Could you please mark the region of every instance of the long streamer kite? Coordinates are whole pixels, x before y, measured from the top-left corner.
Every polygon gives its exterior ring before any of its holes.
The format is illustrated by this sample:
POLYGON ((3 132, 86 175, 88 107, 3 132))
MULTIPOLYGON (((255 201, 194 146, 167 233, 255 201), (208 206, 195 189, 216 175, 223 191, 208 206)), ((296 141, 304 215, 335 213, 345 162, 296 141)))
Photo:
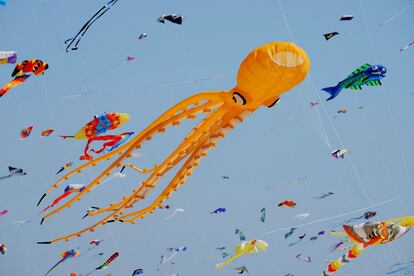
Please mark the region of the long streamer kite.
POLYGON ((75 257, 78 255, 79 255, 79 251, 72 249, 71 249, 67 251, 62 253, 60 256, 63 258, 57 262, 48 272, 46 272, 45 276, 47 275, 55 268, 60 264, 67 260, 68 259, 75 257))
POLYGON ((350 226, 351 225, 343 225, 344 232, 337 233, 334 235, 339 235, 346 236, 353 244, 352 248, 345 254, 336 260, 329 264, 327 268, 323 273, 324 276, 331 275, 334 273, 345 264, 358 257, 367 247, 391 242, 399 238, 408 232, 414 225, 414 216, 398 218, 382 222, 368 222, 350 226))
POLYGON ((66 48, 66 52, 69 52, 69 50, 78 50, 78 45, 82 38, 95 21, 99 19, 102 16, 113 6, 119 1, 117 0, 111 0, 94 14, 82 27, 76 35, 72 38, 66 40, 65 43, 67 46, 66 48), (74 43, 76 44, 72 47, 73 42, 74 43))
POLYGON ((86 276, 90 275, 91 274, 97 270, 103 270, 107 268, 111 262, 113 262, 119 255, 118 251, 117 253, 116 251, 111 257, 107 259, 105 263, 104 263, 100 266, 96 268, 92 271, 86 274, 86 276))
POLYGON ((148 174, 147 178, 142 181, 140 187, 134 189, 130 195, 125 197, 116 203, 112 203, 107 207, 89 213, 89 217, 110 212, 104 218, 93 225, 78 232, 49 241, 39 243, 53 243, 58 241, 67 240, 93 230, 111 220, 134 223, 159 207, 183 184, 210 149, 216 146, 218 140, 261 106, 272 107, 276 104, 281 95, 291 90, 305 79, 309 68, 310 62, 304 50, 289 42, 271 42, 256 49, 250 53, 240 66, 237 79, 238 85, 229 91, 213 91, 197 94, 183 100, 163 114, 143 131, 121 147, 83 165, 66 174, 54 184, 46 193, 50 192, 65 180, 89 167, 93 166, 116 155, 117 159, 98 176, 80 193, 74 197, 65 204, 45 215, 44 220, 70 206, 99 184, 117 168, 124 166, 126 159, 132 157, 134 152, 142 147, 143 142, 152 139, 155 134, 165 132, 167 127, 178 125, 184 120, 197 118, 197 114, 205 114, 205 118, 200 121, 190 132, 181 143, 161 164, 149 169, 142 169, 130 167, 143 174, 148 174), (162 177, 180 164, 181 166, 162 193, 147 207, 141 210, 130 212, 124 212, 143 199, 156 185, 162 177))
POLYGON ((67 197, 71 194, 75 192, 80 192, 84 190, 86 186, 82 184, 70 184, 64 189, 64 193, 54 200, 51 205, 48 206, 41 211, 44 212, 50 208, 52 208, 56 205, 62 200, 67 197))

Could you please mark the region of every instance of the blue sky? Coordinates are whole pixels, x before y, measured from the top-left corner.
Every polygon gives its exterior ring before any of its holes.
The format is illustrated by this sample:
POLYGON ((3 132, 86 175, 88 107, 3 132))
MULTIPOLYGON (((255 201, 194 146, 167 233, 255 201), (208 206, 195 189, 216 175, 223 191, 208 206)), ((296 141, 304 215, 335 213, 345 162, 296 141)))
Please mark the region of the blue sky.
MULTIPOLYGON (((337 0, 209 1, 141 1, 121 0, 91 27, 79 44, 79 50, 67 53, 63 42, 77 33, 83 25, 106 1, 81 1, 45 0, 43 7, 39 1, 9 0, 6 7, 0 7, 0 50, 15 50, 20 60, 36 58, 49 62, 50 67, 43 77, 32 76, 22 85, 13 89, 0 100, 0 115, 2 119, 0 171, 6 175, 8 165, 24 168, 29 175, 1 181, 0 210, 8 209, 9 213, 0 218, 0 242, 8 246, 8 252, 0 257, 0 275, 42 275, 57 261, 61 252, 78 247, 83 252, 91 239, 101 238, 105 241, 98 249, 62 264, 52 275, 67 275, 71 272, 85 273, 100 265, 116 250, 121 256, 105 271, 117 275, 130 275, 135 268, 142 267, 145 275, 235 275, 228 267, 216 272, 214 265, 217 261, 209 259, 218 246, 226 246, 231 254, 238 240, 233 230, 240 228, 248 238, 264 239, 270 245, 267 252, 243 257, 227 267, 246 265, 252 275, 319 275, 326 266, 325 260, 337 258, 342 252, 331 253, 328 249, 338 238, 325 236, 314 242, 307 240, 293 247, 287 245, 305 232, 309 237, 349 217, 361 215, 364 211, 300 228, 287 242, 283 237, 284 231, 263 235, 268 231, 332 217, 388 200, 393 201, 371 209, 378 211, 377 220, 413 215, 413 122, 412 104, 414 100, 412 84, 414 47, 400 53, 399 49, 414 39, 413 26, 414 10, 412 1, 337 0), (130 193, 143 177, 129 170, 126 178, 112 180, 93 191, 75 205, 39 225, 40 217, 36 203, 45 190, 57 180, 55 173, 63 164, 73 161, 77 166, 84 145, 82 141, 61 140, 56 134, 73 134, 95 115, 105 112, 130 113, 131 120, 113 133, 141 131, 159 115, 177 102, 197 92, 233 88, 239 64, 252 49, 271 41, 293 41, 306 51, 311 61, 310 73, 305 81, 283 97, 273 109, 261 108, 231 132, 203 159, 191 178, 169 200, 172 210, 160 210, 133 225, 112 224, 79 238, 51 245, 36 245, 37 241, 51 239, 81 229, 95 220, 80 220, 89 205, 103 206, 130 193), (362 91, 344 90, 334 101, 324 102, 327 95, 321 88, 334 85, 364 63, 384 65, 389 70, 381 87, 364 87, 362 91), (157 272, 160 257, 167 247, 187 246, 189 250, 178 255, 173 266, 165 266, 157 272), (160 14, 177 13, 186 17, 183 25, 161 24, 156 21, 160 14), (352 152, 342 161, 331 158, 330 151, 345 147, 352 152), (285 199, 295 200, 298 205, 293 209, 279 209, 276 204, 285 199), (35 126, 32 135, 24 141, 19 140, 20 130, 30 125, 35 126), (273 191, 266 187, 282 184, 306 176, 304 181, 273 191), (39 137, 40 130, 55 128, 57 133, 46 138, 39 137), (329 190, 335 194, 324 200, 317 201, 311 198, 329 190), (295 259, 297 253, 312 257, 311 265, 295 259), (186 211, 169 220, 164 219, 177 207, 186 211), (321 34, 336 31, 341 34, 326 42, 321 34), (259 221, 259 212, 265 206, 268 214, 265 224, 259 221), (346 23, 338 20, 342 14, 353 14, 355 19, 346 23), (30 218, 33 222, 19 227, 10 222, 30 218), (227 213, 214 215, 208 213, 219 207, 227 207, 227 213), (378 26, 409 5, 406 11, 383 26, 378 26), (304 212, 312 213, 305 220, 295 220, 294 216, 304 212), (137 40, 142 32, 150 34, 145 40, 137 40), (319 106, 310 109, 310 101, 319 101, 319 106), (347 108, 347 114, 337 114, 338 108, 347 108), (106 252, 102 258, 92 258, 98 252, 106 252), (124 62, 127 56, 137 57, 134 61, 124 62)), ((414 259, 414 236, 410 233, 390 245, 370 248, 359 258, 339 271, 337 275, 383 275, 392 264, 414 259)), ((140 166, 150 166, 164 159, 188 133, 195 122, 190 121, 161 135, 145 145, 136 163, 140 166)), ((87 183, 104 167, 98 166, 72 179, 74 183, 87 183)), ((0 84, 8 83, 14 65, 0 65, 0 84)), ((142 204, 148 204, 168 182, 171 172, 142 204)), ((45 199, 45 205, 60 194, 60 190, 45 199)), ((137 204, 136 209, 147 205, 137 204)))

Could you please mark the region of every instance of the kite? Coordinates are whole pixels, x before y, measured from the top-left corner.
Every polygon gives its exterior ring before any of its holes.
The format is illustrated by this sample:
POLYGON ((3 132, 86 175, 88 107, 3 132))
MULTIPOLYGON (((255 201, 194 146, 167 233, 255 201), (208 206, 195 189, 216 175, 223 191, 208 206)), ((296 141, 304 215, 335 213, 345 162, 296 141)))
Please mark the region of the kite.
POLYGON ((125 122, 129 120, 129 115, 120 113, 105 113, 99 116, 95 115, 93 120, 90 121, 85 125, 74 135, 63 135, 59 136, 64 139, 68 138, 72 138, 76 140, 81 140, 93 138, 110 130, 113 130, 124 124, 125 122))
POLYGON ((312 236, 310 239, 310 241, 314 241, 318 239, 318 237, 325 234, 325 231, 320 231, 316 236, 312 236))
POLYGON ((182 247, 174 248, 167 248, 168 253, 169 252, 174 252, 167 258, 163 258, 162 262, 161 262, 162 264, 167 262, 171 262, 171 261, 179 252, 183 252, 187 250, 188 248, 185 246, 180 246, 182 247))
POLYGON ((142 40, 148 36, 148 34, 144 32, 145 33, 143 33, 137 38, 140 40, 142 40))
POLYGON ((102 241, 103 243, 103 240, 101 239, 94 239, 96 240, 92 240, 89 244, 91 244, 92 246, 92 244, 96 246, 99 246, 102 241))
POLYGON ((7 248, 5 244, 1 244, 0 242, 0 252, 4 255, 7 250, 7 248))
POLYGON ((231 262, 235 260, 241 256, 248 253, 252 254, 255 253, 259 253, 259 248, 264 251, 268 248, 268 244, 265 241, 261 240, 251 239, 253 240, 246 241, 241 243, 236 246, 234 255, 225 261, 216 265, 216 269, 220 269, 222 268, 231 262))
POLYGON ((306 235, 306 233, 301 236, 299 236, 297 241, 295 242, 290 243, 288 246, 290 247, 295 245, 302 241, 306 235))
MULTIPOLYGON (((16 63, 17 59, 17 55, 16 52, 12 51, 0 51, 0 64, 12 64, 16 63)), ((0 1, 0 4, 2 4, 2 1, 0 1)))
POLYGON ((94 153, 99 154, 103 152, 106 153, 111 151, 117 148, 122 144, 126 142, 134 133, 135 132, 125 132, 119 135, 106 135, 93 137, 88 139, 86 146, 84 150, 84 155, 80 156, 80 160, 92 160, 93 158, 88 152, 90 143, 94 142, 95 141, 107 141, 109 142, 105 142, 101 148, 97 150, 93 149, 89 151, 94 153), (111 147, 109 148, 107 150, 107 147, 111 147))
POLYGON ((31 219, 27 219, 29 220, 17 220, 12 222, 12 224, 17 224, 19 226, 23 225, 27 223, 31 222, 31 219))
POLYGON ((9 171, 9 174, 5 176, 1 176, 0 179, 0 180, 12 177, 13 176, 23 176, 28 174, 22 170, 24 169, 16 168, 10 166, 8 167, 9 171))
POLYGON ((339 242, 334 244, 330 246, 330 251, 333 252, 339 248, 346 243, 344 242, 346 241, 341 241, 339 242))
POLYGON ((30 75, 25 73, 32 73, 36 75, 36 76, 41 75, 43 75, 45 71, 50 67, 47 63, 40 60, 36 60, 32 59, 33 60, 25 60, 16 65, 16 66, 12 74, 13 80, 9 81, 1 90, 0 88, 0 97, 4 96, 9 90, 11 88, 20 85, 27 80, 30 76, 30 75))
POLYGON ((23 140, 25 139, 30 135, 33 128, 33 126, 30 126, 26 128, 21 131, 20 135, 20 139, 23 140))
POLYGON ((312 198, 318 200, 323 199, 330 196, 334 194, 333 192, 329 192, 327 193, 323 193, 320 195, 316 197, 314 197, 312 198))
POLYGON ((100 209, 99 207, 92 206, 87 210, 86 214, 81 218, 83 219, 89 215, 89 213, 100 209))
POLYGON ((225 250, 227 248, 224 246, 222 247, 217 247, 216 250, 221 251, 225 250))
POLYGON ((92 271, 86 274, 86 276, 87 276, 93 273, 94 271, 99 270, 103 270, 107 268, 111 262, 112 262, 120 255, 118 254, 120 253, 116 252, 108 259, 107 260, 107 261, 100 266, 96 268, 92 271))
POLYGON ((368 247, 391 242, 399 238, 408 232, 414 225, 414 216, 409 217, 403 217, 381 222, 367 222, 356 225, 343 225, 344 232, 335 235, 339 235, 346 236, 352 244, 352 248, 345 254, 341 257, 329 264, 327 268, 323 273, 324 276, 333 274, 334 273, 345 264, 356 258, 368 247))
POLYGON ((237 267, 233 269, 239 274, 243 274, 244 272, 248 273, 248 270, 246 266, 240 266, 242 267, 237 267))
POLYGON ((314 106, 318 105, 318 102, 310 102, 310 107, 314 107, 314 106))
POLYGON ((129 56, 128 55, 126 61, 131 61, 135 59, 135 57, 129 56))
POLYGON ((80 193, 43 217, 44 220, 73 204, 99 184, 116 169, 123 166, 126 159, 133 157, 133 152, 142 147, 142 143, 151 139, 158 133, 165 132, 168 126, 179 125, 182 120, 197 118, 197 115, 205 115, 182 141, 178 146, 174 148, 171 154, 151 169, 137 170, 141 173, 148 175, 131 194, 122 198, 119 202, 111 203, 106 207, 89 213, 89 217, 109 212, 103 218, 92 225, 78 232, 45 242, 39 243, 47 244, 70 239, 91 231, 113 219, 127 223, 133 223, 151 213, 185 183, 187 178, 192 175, 192 171, 199 165, 201 158, 207 155, 208 150, 216 146, 218 140, 261 106, 271 107, 276 104, 280 96, 298 85, 305 79, 310 66, 310 62, 304 50, 290 42, 272 42, 257 48, 249 54, 239 67, 237 86, 230 91, 221 90, 199 93, 181 101, 162 115, 132 139, 122 146, 71 171, 61 177, 46 193, 47 194, 74 175, 105 160, 109 160, 116 155, 116 160, 111 164, 80 193), (125 211, 134 207, 136 203, 145 199, 148 194, 166 173, 175 168, 176 172, 161 194, 147 208, 130 212, 125 211))
POLYGON ((67 45, 66 50, 66 52, 69 52, 69 47, 70 49, 71 50, 78 50, 78 45, 82 38, 94 22, 100 18, 102 16, 113 6, 119 1, 117 0, 111 0, 95 13, 82 27, 76 35, 72 38, 67 39, 64 43, 67 45), (75 43, 74 47, 72 47, 73 42, 74 43, 75 43))
POLYGON ((345 221, 341 223, 342 224, 340 225, 347 224, 354 222, 358 220, 363 219, 367 220, 374 217, 377 213, 378 212, 372 211, 367 211, 369 212, 365 212, 362 216, 352 218, 345 221))
POLYGON ((311 263, 311 259, 310 256, 306 257, 302 256, 301 252, 300 254, 296 255, 296 258, 302 261, 309 263, 311 263))
POLYGON ((2 210, 4 211, 0 211, 0 216, 2 216, 8 213, 8 210, 2 210))
POLYGON ((336 159, 340 158, 344 159, 345 154, 351 153, 350 152, 350 151, 346 149, 339 149, 341 150, 336 150, 331 152, 331 155, 336 158, 338 158, 336 159))
POLYGON ((240 241, 242 241, 246 240, 245 236, 241 230, 237 229, 235 231, 236 236, 238 233, 240 241))
POLYGON ((93 256, 94 258, 99 257, 104 255, 104 252, 100 252, 102 253, 99 253, 93 256))
POLYGON ((300 214, 295 216, 295 218, 299 219, 303 219, 309 216, 311 214, 309 213, 302 213, 300 214))
MULTIPOLYGON (((73 162, 68 162, 70 163, 67 163, 61 167, 59 171, 56 173, 56 175, 72 166, 73 164, 73 162)), ((42 197, 38 204, 39 205, 41 201, 43 198, 44 197, 42 197)))
POLYGON ((57 266, 65 261, 70 258, 73 258, 80 254, 79 251, 72 249, 71 249, 67 251, 62 253, 60 256, 63 258, 57 262, 48 272, 46 272, 45 276, 49 274, 53 269, 57 267, 57 266))
POLYGON ((42 131, 40 135, 42 137, 46 137, 50 135, 54 132, 54 129, 49 129, 42 131))
POLYGON ((228 176, 222 176, 223 179, 229 180, 231 178, 228 176))
POLYGON ((333 32, 324 34, 323 35, 326 41, 327 40, 328 40, 332 38, 337 35, 339 35, 339 33, 337 32, 333 32))
POLYGON ((362 90, 361 85, 373 86, 377 86, 382 85, 380 80, 385 77, 387 71, 385 67, 381 65, 374 65, 372 66, 367 63, 355 70, 345 79, 338 83, 336 86, 323 88, 322 90, 330 94, 330 97, 326 101, 331 100, 338 96, 342 89, 347 89, 362 90))
POLYGON ((172 214, 169 216, 164 218, 166 219, 167 219, 167 220, 172 218, 173 217, 179 212, 184 212, 184 209, 180 208, 178 208, 174 210, 173 214, 172 214))
MULTIPOLYGON (((54 200, 51 205, 48 206, 41 211, 41 213, 42 213, 58 204, 61 200, 67 197, 71 194, 75 192, 80 192, 84 190, 86 186, 81 184, 70 184, 64 189, 64 193, 54 200)), ((40 204, 40 201, 39 200, 38 205, 40 204)))
POLYGON ((296 203, 294 201, 290 200, 285 200, 278 204, 278 207, 282 207, 285 206, 290 208, 294 208, 296 205, 296 203))
POLYGON ((352 15, 344 15, 340 17, 340 21, 349 21, 353 19, 355 17, 352 15))
POLYGON ((143 269, 139 268, 138 268, 133 271, 132 276, 141 275, 143 274, 143 269))
POLYGON ((165 24, 165 20, 167 20, 173 23, 181 25, 183 21, 183 16, 175 14, 172 14, 168 15, 162 15, 156 20, 159 22, 165 24))
POLYGON ((341 108, 336 112, 339 113, 343 113, 343 114, 347 113, 347 110, 345 108, 341 108))
POLYGON ((411 261, 407 262, 399 263, 392 265, 389 269, 390 271, 384 274, 389 275, 404 271, 404 275, 408 275, 408 274, 413 272, 412 269, 412 268, 414 265, 414 261, 411 261))
POLYGON ((285 239, 286 239, 292 235, 296 230, 296 228, 292 228, 289 230, 290 231, 284 234, 285 239))
POLYGON ((407 49, 408 48, 414 45, 414 40, 412 41, 406 45, 402 48, 400 49, 400 53, 407 49))
POLYGON ((265 221, 266 215, 266 210, 267 209, 263 208, 260 210, 261 215, 260 218, 260 222, 261 220, 264 224, 265 221))
POLYGON ((222 213, 226 212, 226 208, 217 208, 217 209, 209 213, 211 214, 215 214, 222 213))
POLYGON ((406 10, 410 8, 410 5, 407 6, 399 11, 394 15, 379 25, 380 27, 390 22, 406 11, 406 10))

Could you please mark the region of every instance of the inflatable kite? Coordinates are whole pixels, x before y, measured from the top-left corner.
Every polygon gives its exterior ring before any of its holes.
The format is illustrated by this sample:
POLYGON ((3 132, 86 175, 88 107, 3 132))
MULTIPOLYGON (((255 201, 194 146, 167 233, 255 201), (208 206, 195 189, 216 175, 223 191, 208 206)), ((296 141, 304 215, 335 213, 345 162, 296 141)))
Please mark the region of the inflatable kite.
POLYGON ((331 275, 334 273, 345 264, 358 257, 367 247, 391 242, 399 238, 408 232, 414 225, 414 216, 406 217, 394 219, 382 222, 368 222, 355 225, 343 225, 344 233, 335 234, 345 236, 353 243, 352 248, 346 254, 329 264, 327 268, 323 273, 324 276, 331 275))
POLYGON ((118 254, 120 253, 116 252, 108 259, 107 260, 107 261, 100 266, 96 268, 92 271, 86 274, 86 276, 87 276, 93 273, 94 271, 99 270, 103 270, 107 268, 111 262, 112 262, 120 255, 118 254))
POLYGON ((381 65, 374 65, 372 66, 368 64, 365 64, 360 67, 354 71, 344 80, 338 83, 336 86, 323 88, 322 90, 330 94, 330 97, 326 101, 331 100, 338 96, 342 89, 347 89, 362 90, 361 85, 374 86, 382 85, 380 80, 385 77, 387 71, 385 67, 381 65))
POLYGON ((72 249, 71 249, 67 251, 62 253, 60 256, 63 258, 57 262, 48 272, 46 272, 45 276, 47 275, 55 268, 60 264, 67 260, 68 259, 75 257, 80 254, 79 251, 72 249))
POLYGON ((20 85, 24 82, 30 77, 29 73, 32 73, 36 75, 36 76, 45 74, 44 73, 46 69, 47 70, 49 66, 47 63, 40 60, 36 60, 32 59, 33 60, 27 60, 23 61, 16 65, 16 66, 12 74, 13 80, 12 80, 8 83, 1 89, 0 90, 0 98, 8 92, 10 88, 20 85))
POLYGON ((235 249, 235 255, 234 255, 227 260, 221 263, 217 264, 216 265, 216 269, 220 269, 222 268, 231 262, 235 260, 241 256, 248 253, 252 254, 255 253, 259 253, 259 248, 264 251, 268 248, 268 244, 265 242, 266 241, 253 239, 248 241, 238 244, 235 249))
MULTIPOLYGON (((17 55, 16 52, 12 51, 0 51, 0 64, 12 64, 16 63, 17 59, 17 55)), ((1 0, 0 3, 1 5, 1 0)))
POLYGON ((30 137, 31 132, 33 128, 33 126, 30 126, 26 128, 21 131, 20 135, 20 139, 22 140, 26 139, 29 135, 30 137))
POLYGON ((93 149, 89 151, 98 154, 102 153, 102 152, 106 153, 111 151, 117 148, 122 144, 126 142, 134 133, 135 132, 125 132, 119 135, 106 135, 93 137, 88 139, 87 144, 84 150, 84 155, 80 156, 80 160, 92 160, 93 158, 88 152, 90 143, 94 142, 95 141, 108 141, 103 144, 101 148, 97 150, 93 149))
POLYGON ((28 174, 22 170, 24 169, 16 168, 10 166, 8 167, 9 171, 9 174, 5 176, 1 176, 0 179, 0 180, 12 177, 13 176, 23 176, 28 174))
POLYGON ((79 31, 73 38, 68 39, 63 43, 67 44, 66 51, 67 52, 69 52, 69 48, 71 50, 78 50, 78 45, 82 38, 95 21, 99 19, 102 16, 113 6, 119 1, 117 0, 110 0, 110 1, 96 12, 82 27, 79 31), (72 47, 73 42, 74 43, 76 44, 72 47))
POLYGON ((116 160, 98 176, 80 193, 74 197, 65 204, 45 215, 43 219, 48 218, 71 205, 91 190, 116 169, 123 166, 126 160, 133 156, 134 151, 142 147, 143 142, 151 140, 155 134, 165 132, 167 127, 179 125, 181 120, 194 119, 200 114, 204 114, 205 118, 200 121, 169 156, 159 164, 149 169, 141 169, 137 171, 148 176, 136 190, 116 203, 112 203, 107 207, 89 213, 89 217, 110 212, 107 216, 93 225, 79 232, 46 242, 51 243, 72 238, 93 230, 111 220, 122 221, 126 223, 134 223, 160 206, 183 184, 210 149, 216 146, 217 141, 261 106, 272 107, 276 104, 281 95, 291 90, 305 79, 309 68, 310 62, 304 50, 292 43, 286 42, 271 42, 255 49, 241 64, 238 73, 238 85, 229 92, 224 90, 200 93, 183 100, 163 114, 140 133, 127 143, 116 149, 77 168, 65 175, 54 184, 46 193, 50 192, 73 175, 81 172, 85 169, 116 156, 116 160), (159 197, 150 205, 144 209, 127 213, 126 210, 133 207, 137 202, 143 200, 163 176, 180 164, 181 166, 159 197))

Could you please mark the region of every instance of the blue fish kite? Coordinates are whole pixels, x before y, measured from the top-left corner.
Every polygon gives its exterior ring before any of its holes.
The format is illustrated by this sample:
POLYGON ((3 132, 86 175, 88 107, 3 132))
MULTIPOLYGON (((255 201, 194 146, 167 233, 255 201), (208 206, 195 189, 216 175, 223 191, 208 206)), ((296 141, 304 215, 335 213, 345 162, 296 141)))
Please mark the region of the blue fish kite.
POLYGON ((385 67, 381 65, 374 65, 372 66, 368 64, 365 64, 360 67, 354 71, 344 80, 338 83, 336 86, 323 88, 322 90, 330 94, 330 97, 326 101, 333 100, 343 89, 347 89, 362 90, 361 85, 373 86, 377 86, 382 85, 380 80, 385 77, 385 74, 387 71, 385 67))
POLYGON ((217 209, 210 213, 211 214, 215 214, 222 213, 226 212, 226 208, 217 208, 217 209))

